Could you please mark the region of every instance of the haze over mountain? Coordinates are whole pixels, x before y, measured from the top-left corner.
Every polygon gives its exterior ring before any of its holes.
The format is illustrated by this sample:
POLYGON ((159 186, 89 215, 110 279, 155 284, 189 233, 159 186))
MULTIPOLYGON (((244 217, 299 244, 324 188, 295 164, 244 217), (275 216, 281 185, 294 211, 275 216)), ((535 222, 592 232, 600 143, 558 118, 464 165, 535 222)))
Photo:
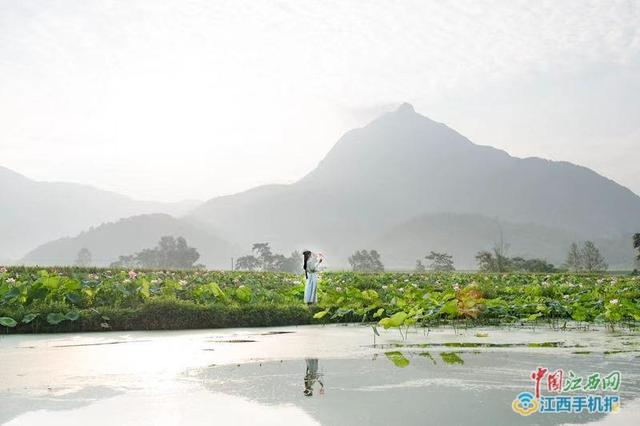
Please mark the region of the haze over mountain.
MULTIPOLYGON (((338 263, 344 264, 349 253, 398 225, 424 214, 450 213, 482 215, 508 222, 543 226, 577 238, 622 240, 640 226, 640 198, 628 189, 586 168, 569 163, 533 158, 519 159, 492 147, 476 145, 455 131, 415 112, 411 105, 405 103, 395 111, 385 114, 364 127, 347 132, 313 171, 296 183, 289 185, 268 185, 230 196, 212 199, 195 209, 189 216, 208 224, 222 236, 246 245, 254 241, 270 241, 277 247, 287 248, 320 247, 339 256, 338 263)), ((467 244, 465 235, 454 235, 451 242, 461 246, 467 244)), ((531 247, 541 246, 535 235, 531 235, 531 247)), ((526 250, 545 258, 549 253, 526 250)), ((384 254, 386 250, 382 246, 377 248, 384 254)))
MULTIPOLYGON (((455 255, 457 267, 467 269, 475 267, 474 255, 478 250, 491 248, 502 236, 511 247, 510 254, 544 258, 557 264, 561 263, 570 242, 591 239, 599 242, 612 267, 628 267, 632 265, 631 233, 640 229, 640 198, 630 190, 586 168, 565 162, 557 162, 536 158, 517 158, 495 148, 477 145, 447 126, 416 113, 411 105, 403 104, 397 110, 385 114, 364 127, 347 132, 313 171, 297 182, 289 185, 266 185, 233 195, 214 198, 192 210, 179 221, 180 226, 191 226, 191 235, 201 243, 201 248, 187 237, 189 244, 198 248, 205 262, 211 266, 225 265, 229 257, 246 254, 254 242, 271 242, 275 251, 286 253, 307 248, 323 250, 333 267, 347 267, 347 257, 356 249, 377 248, 389 267, 410 267, 429 250, 448 251, 455 255), (223 244, 207 244, 194 230, 205 228, 207 238, 230 242, 227 254, 223 244)), ((84 234, 72 240, 63 240, 40 247, 26 257, 31 262, 43 262, 60 252, 69 260, 91 235, 91 243, 96 247, 109 236, 102 230, 97 233, 84 234)), ((135 222, 141 227, 149 226, 158 231, 154 235, 176 235, 178 224, 174 223, 163 231, 163 223, 146 224, 150 217, 139 217, 135 222)), ((126 240, 137 238, 121 230, 128 222, 117 222, 107 228, 126 240)), ((127 254, 133 244, 128 240, 105 257, 127 254)))
POLYGON ((35 181, 0 165, 0 187, 2 194, 0 201, 0 259, 17 259, 38 245, 62 237, 73 236, 90 227, 129 216, 147 213, 165 213, 175 215, 180 215, 197 205, 198 201, 187 201, 175 203, 165 203, 140 201, 115 193, 101 190, 85 185, 69 183, 35 181))
MULTIPOLYGON (((461 269, 477 269, 475 257, 480 250, 491 250, 502 241, 508 257, 519 256, 525 258, 544 258, 553 262, 558 266, 566 259, 567 249, 572 242, 579 242, 583 239, 578 234, 531 223, 520 223, 508 222, 480 215, 466 214, 427 214, 412 219, 387 231, 383 235, 377 236, 368 243, 367 247, 383 247, 385 263, 401 269, 408 270, 414 268, 416 259, 421 259, 424 264, 429 264, 423 257, 432 250, 446 252, 453 256, 457 267, 461 269)), ((612 269, 624 269, 633 264, 633 253, 629 248, 630 235, 614 239, 594 238, 595 243, 609 262, 612 269)))
POLYGON ((117 260, 119 256, 133 254, 147 248, 155 247, 162 236, 183 236, 191 247, 196 247, 201 255, 197 262, 206 264, 216 268, 228 268, 230 264, 229 255, 237 250, 231 244, 218 238, 207 230, 190 223, 185 222, 165 214, 149 214, 126 218, 115 222, 107 223, 82 233, 72 238, 63 238, 44 244, 27 254, 23 260, 24 264, 42 264, 61 265, 74 263, 81 248, 86 248, 92 253, 92 264, 98 266, 106 266, 117 260))

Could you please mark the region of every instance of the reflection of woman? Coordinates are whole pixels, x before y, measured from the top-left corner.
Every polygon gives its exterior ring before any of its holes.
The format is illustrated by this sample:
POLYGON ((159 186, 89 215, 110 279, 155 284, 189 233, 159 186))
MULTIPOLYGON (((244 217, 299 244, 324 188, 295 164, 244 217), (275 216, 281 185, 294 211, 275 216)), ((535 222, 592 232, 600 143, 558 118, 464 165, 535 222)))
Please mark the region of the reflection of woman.
POLYGON ((320 394, 324 394, 324 386, 321 380, 320 381, 321 374, 318 373, 318 358, 305 359, 306 363, 306 371, 304 379, 304 384, 305 388, 303 392, 305 396, 313 396, 313 386, 317 380, 320 385, 320 394))
POLYGON ((304 300, 307 305, 309 305, 317 303, 317 299, 318 273, 324 257, 320 254, 313 253, 307 250, 303 252, 304 260, 303 268, 305 272, 306 282, 304 296, 304 300))

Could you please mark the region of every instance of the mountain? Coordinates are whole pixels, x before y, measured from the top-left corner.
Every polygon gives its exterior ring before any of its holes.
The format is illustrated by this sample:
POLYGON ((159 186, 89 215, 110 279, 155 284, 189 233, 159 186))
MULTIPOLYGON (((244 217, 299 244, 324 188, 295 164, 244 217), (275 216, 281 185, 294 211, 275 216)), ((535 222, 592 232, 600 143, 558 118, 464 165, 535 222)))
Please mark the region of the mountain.
MULTIPOLYGON (((460 269, 475 268, 475 252, 492 247, 502 237, 510 247, 509 255, 544 258, 559 265, 571 241, 595 240, 613 267, 626 268, 634 264, 629 235, 640 230, 640 196, 585 167, 537 158, 517 158, 492 147, 477 145, 447 126, 416 113, 412 106, 406 103, 363 127, 347 132, 312 172, 291 185, 265 185, 238 194, 210 199, 178 219, 161 216, 140 216, 96 228, 77 236, 42 245, 24 258, 29 263, 72 263, 81 247, 87 246, 102 265, 122 255, 155 245, 161 235, 183 235, 202 255, 201 261, 211 267, 226 267, 229 258, 248 253, 253 242, 270 242, 275 252, 283 253, 310 248, 325 252, 330 268, 348 267, 347 259, 355 249, 379 249, 388 268, 409 268, 429 251, 451 251, 460 269)), ((22 234, 40 237, 70 235, 97 223, 137 214, 134 210, 158 211, 169 206, 138 202, 119 195, 76 185, 36 183, 18 175, 0 175, 0 182, 10 182, 12 190, 4 193, 8 210, 0 213, 9 225, 0 230, 25 246, 22 234)))
MULTIPOLYGON (((207 224, 216 234, 245 246, 257 241, 270 241, 276 249, 283 251, 306 248, 320 248, 328 254, 334 253, 338 264, 345 265, 349 253, 372 241, 378 241, 391 230, 419 216, 446 213, 490 217, 529 228, 528 237, 523 239, 522 251, 544 258, 551 235, 535 231, 547 228, 580 239, 623 241, 632 231, 640 229, 640 198, 628 189, 586 168, 569 163, 533 158, 517 158, 495 148, 477 145, 447 126, 416 113, 411 105, 405 103, 395 111, 385 114, 364 127, 347 132, 313 171, 292 185, 267 185, 241 193, 209 200, 192 211, 187 218, 207 224)), ((466 235, 453 235, 460 245, 464 245, 466 235)), ((616 252, 632 249, 621 246, 616 252)), ((496 242, 493 236, 487 245, 496 242)))
POLYGON ((87 248, 92 254, 92 264, 96 266, 107 266, 121 255, 127 255, 135 253, 145 248, 155 247, 162 236, 182 236, 186 239, 189 246, 196 247, 201 255, 197 262, 220 268, 227 268, 230 263, 230 254, 237 250, 230 244, 197 225, 180 220, 165 214, 151 214, 131 217, 114 222, 104 224, 81 233, 73 238, 62 238, 42 245, 30 252, 22 259, 21 263, 29 265, 69 265, 74 263, 81 248, 87 248))
MULTIPOLYGON (((378 247, 384 262, 397 268, 413 269, 416 259, 421 259, 424 264, 429 263, 423 257, 432 250, 449 253, 453 256, 456 268, 466 270, 477 268, 475 256, 480 250, 490 250, 502 240, 509 257, 519 256, 525 258, 543 258, 559 267, 564 262, 571 242, 581 242, 580 235, 531 223, 521 223, 507 222, 479 215, 443 214, 421 215, 391 229, 368 243, 368 247, 378 247)), ((628 247, 631 235, 614 240, 596 239, 595 242, 606 258, 610 260, 612 269, 622 269, 633 264, 633 253, 628 247)))
POLYGON ((189 201, 174 203, 159 203, 134 200, 122 195, 84 185, 66 183, 38 182, 0 166, 0 258, 13 259, 21 257, 29 250, 38 245, 57 238, 74 235, 91 226, 125 217, 146 213, 163 213, 180 215, 195 207, 199 202, 189 201))

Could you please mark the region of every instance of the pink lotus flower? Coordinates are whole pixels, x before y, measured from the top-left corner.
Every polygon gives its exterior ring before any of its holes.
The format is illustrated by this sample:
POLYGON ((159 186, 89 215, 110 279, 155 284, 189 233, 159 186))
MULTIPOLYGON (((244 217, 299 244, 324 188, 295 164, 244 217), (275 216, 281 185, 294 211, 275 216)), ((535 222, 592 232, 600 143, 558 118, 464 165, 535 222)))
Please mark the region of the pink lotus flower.
POLYGON ((0 273, 6 273, 7 271, 8 270, 4 267, 0 267, 0 273))
POLYGON ((132 270, 128 272, 128 275, 130 279, 134 279, 136 278, 138 274, 134 271, 132 270))

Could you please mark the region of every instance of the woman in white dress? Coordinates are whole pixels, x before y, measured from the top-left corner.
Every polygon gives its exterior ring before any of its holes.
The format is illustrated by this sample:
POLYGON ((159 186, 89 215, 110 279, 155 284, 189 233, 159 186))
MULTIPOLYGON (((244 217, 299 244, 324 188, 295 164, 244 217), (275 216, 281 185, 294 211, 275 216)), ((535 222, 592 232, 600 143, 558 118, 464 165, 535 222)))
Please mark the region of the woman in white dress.
POLYGON ((318 275, 323 258, 324 257, 320 254, 313 253, 307 250, 303 252, 304 260, 303 268, 305 272, 306 282, 304 296, 304 300, 307 305, 309 305, 317 303, 317 297, 318 275))

